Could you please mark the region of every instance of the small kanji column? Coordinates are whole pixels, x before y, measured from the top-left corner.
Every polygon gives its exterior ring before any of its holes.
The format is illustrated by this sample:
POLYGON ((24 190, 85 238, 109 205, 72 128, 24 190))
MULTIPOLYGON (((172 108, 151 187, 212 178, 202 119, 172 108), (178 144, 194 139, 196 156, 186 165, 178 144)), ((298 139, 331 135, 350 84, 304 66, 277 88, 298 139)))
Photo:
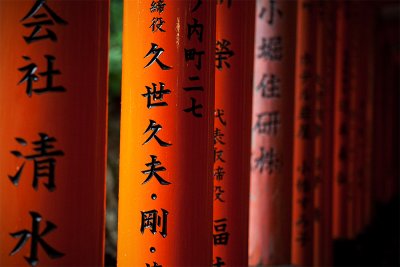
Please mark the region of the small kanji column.
POLYGON ((272 266, 290 264, 292 203, 293 129, 295 63, 296 39, 296 13, 297 3, 293 1, 265 1, 257 1, 255 18, 256 22, 253 93, 252 142, 251 173, 249 244, 249 265, 254 266, 259 264, 272 266))
POLYGON ((226 0, 217 2, 217 15, 215 68, 215 88, 216 94, 215 103, 214 136, 214 187, 213 248, 213 266, 246 266, 248 259, 248 227, 249 205, 250 167, 251 122, 254 42, 254 26, 255 0, 239 1, 226 0))
POLYGON ((316 47, 316 34, 317 12, 318 2, 305 0, 297 2, 297 26, 295 86, 294 137, 294 153, 292 177, 293 177, 293 194, 292 230, 291 265, 310 266, 313 264, 313 245, 314 203, 314 192, 315 158, 315 139, 316 135, 315 118, 316 82, 316 64, 317 60, 316 47))
POLYGON ((332 157, 333 147, 332 143, 333 137, 333 105, 335 69, 335 36, 336 6, 334 1, 321 1, 318 3, 317 24, 316 86, 315 117, 316 128, 315 131, 315 161, 314 208, 314 249, 313 253, 314 261, 314 266, 332 266, 332 200, 332 157))
POLYGON ((348 176, 349 130, 350 80, 350 69, 348 35, 348 25, 349 17, 348 3, 343 1, 337 2, 336 19, 336 38, 335 83, 334 106, 334 111, 333 142, 334 146, 333 151, 333 235, 334 239, 342 239, 347 237, 347 212, 348 176))

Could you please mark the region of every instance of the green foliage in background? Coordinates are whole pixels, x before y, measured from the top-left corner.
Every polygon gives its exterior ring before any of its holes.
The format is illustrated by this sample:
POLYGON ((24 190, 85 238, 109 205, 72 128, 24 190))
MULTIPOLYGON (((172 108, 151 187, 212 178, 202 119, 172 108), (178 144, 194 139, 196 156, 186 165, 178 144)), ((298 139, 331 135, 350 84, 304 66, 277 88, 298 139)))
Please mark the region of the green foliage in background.
POLYGON ((122 43, 122 15, 123 7, 122 0, 111 0, 110 35, 109 65, 109 88, 110 100, 120 97, 121 85, 121 57, 122 53, 121 49, 122 43))

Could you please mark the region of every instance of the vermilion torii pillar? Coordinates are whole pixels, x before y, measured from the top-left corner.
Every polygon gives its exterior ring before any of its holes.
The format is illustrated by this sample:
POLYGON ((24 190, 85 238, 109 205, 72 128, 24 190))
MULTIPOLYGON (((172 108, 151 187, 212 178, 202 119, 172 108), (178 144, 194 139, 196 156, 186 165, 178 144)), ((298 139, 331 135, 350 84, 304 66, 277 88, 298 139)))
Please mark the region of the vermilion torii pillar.
POLYGON ((158 1, 136 0, 124 0, 124 15, 121 134, 118 252, 117 258, 119 266, 212 266, 212 244, 213 220, 212 215, 213 191, 212 175, 213 161, 213 145, 215 45, 215 2, 194 0, 182 1, 172 0, 158 1))
POLYGON ((336 23, 336 37, 335 84, 334 107, 334 118, 333 141, 334 145, 333 152, 333 235, 334 239, 342 239, 347 238, 347 209, 348 179, 349 181, 348 172, 349 126, 350 85, 350 67, 349 56, 348 33, 348 8, 347 3, 343 1, 337 2, 336 23))
POLYGON ((293 183, 293 193, 292 232, 291 263, 297 266, 309 266, 313 264, 313 246, 314 200, 314 188, 315 149, 315 137, 317 133, 315 125, 316 66, 316 22, 317 6, 318 2, 305 0, 297 2, 297 35, 295 85, 294 138, 293 183))
POLYGON ((215 103, 214 136, 214 189, 213 248, 213 266, 246 266, 248 259, 248 228, 250 171, 251 119, 254 43, 254 26, 255 0, 248 1, 226 1, 218 2, 217 7, 216 55, 215 60, 216 74, 215 86, 216 96, 215 103))
POLYGON ((249 248, 249 265, 254 266, 259 264, 272 266, 290 264, 291 236, 292 188, 293 119, 295 63, 296 35, 296 1, 265 1, 257 1, 256 14, 256 26, 254 64, 252 143, 250 207, 249 248))
POLYGON ((0 88, 0 225, 0 266, 102 266, 104 257, 105 176, 106 160, 108 49, 109 1, 63 1, 26 0, 20 1, 0 1, 0 88))

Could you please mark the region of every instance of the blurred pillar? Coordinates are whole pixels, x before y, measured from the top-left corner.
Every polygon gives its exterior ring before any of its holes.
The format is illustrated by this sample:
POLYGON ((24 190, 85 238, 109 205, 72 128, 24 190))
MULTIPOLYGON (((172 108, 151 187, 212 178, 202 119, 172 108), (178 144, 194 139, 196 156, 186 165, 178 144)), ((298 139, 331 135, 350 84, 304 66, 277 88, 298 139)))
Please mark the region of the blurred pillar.
POLYGON ((249 208, 250 160, 252 89, 254 45, 254 26, 255 1, 219 1, 217 7, 216 53, 215 62, 216 69, 215 92, 216 90, 214 129, 214 190, 213 245, 213 260, 214 266, 222 266, 222 264, 229 266, 246 266, 248 259, 248 228, 249 208))
POLYGON ((109 1, 0 1, 0 129, 0 218, 0 266, 102 266, 104 259, 105 184, 107 117, 107 102, 109 1))
POLYGON ((213 156, 212 145, 214 98, 215 2, 194 0, 188 1, 160 1, 124 0, 124 15, 121 134, 118 252, 117 258, 119 266, 212 266, 212 172, 213 156))
POLYGON ((316 90, 315 117, 316 125, 315 148, 315 172, 314 205, 315 209, 314 224, 314 266, 332 266, 332 260, 332 171, 333 147, 332 143, 333 139, 333 103, 335 76, 335 36, 336 6, 334 1, 319 1, 318 8, 316 70, 316 90))
POLYGON ((317 13, 318 2, 305 0, 297 2, 297 39, 295 85, 294 140, 293 185, 292 242, 292 253, 291 257, 293 265, 302 266, 311 266, 313 263, 313 243, 314 205, 314 193, 315 143, 315 110, 316 76, 316 35, 317 13))
POLYGON ((334 113, 333 143, 334 145, 333 152, 333 236, 335 239, 347 237, 347 202, 348 180, 348 164, 349 122, 350 88, 350 63, 349 58, 348 31, 348 3, 344 1, 338 1, 337 6, 336 19, 336 43, 335 78, 334 113))
POLYGON ((290 264, 291 238, 292 184, 293 126, 294 98, 294 86, 296 27, 296 1, 273 1, 266 0, 257 2, 256 13, 256 28, 254 64, 252 143, 250 207, 249 248, 249 265, 255 266, 259 264, 272 266, 290 264))
POLYGON ((363 141, 364 135, 360 127, 364 127, 361 114, 362 104, 365 95, 365 85, 360 68, 362 54, 361 41, 362 36, 361 29, 361 16, 365 15, 363 10, 360 10, 361 4, 357 2, 348 2, 349 12, 349 22, 348 27, 349 39, 349 74, 349 83, 350 81, 349 94, 350 94, 348 119, 349 123, 349 135, 347 155, 348 159, 348 173, 346 201, 347 209, 347 238, 354 239, 359 232, 359 223, 358 219, 361 218, 361 210, 358 209, 358 204, 362 199, 363 174, 360 167, 365 167, 363 160, 363 141))

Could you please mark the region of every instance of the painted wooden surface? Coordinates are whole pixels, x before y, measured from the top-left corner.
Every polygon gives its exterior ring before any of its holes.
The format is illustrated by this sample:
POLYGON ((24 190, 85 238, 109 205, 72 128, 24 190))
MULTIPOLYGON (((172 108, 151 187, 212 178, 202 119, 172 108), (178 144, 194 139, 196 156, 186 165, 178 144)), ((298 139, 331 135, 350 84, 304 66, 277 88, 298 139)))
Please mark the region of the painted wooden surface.
POLYGON ((107 117, 108 38, 109 1, 50 1, 0 1, 0 168, 0 247, 0 266, 7 266, 99 266, 104 263, 105 182, 107 117))

